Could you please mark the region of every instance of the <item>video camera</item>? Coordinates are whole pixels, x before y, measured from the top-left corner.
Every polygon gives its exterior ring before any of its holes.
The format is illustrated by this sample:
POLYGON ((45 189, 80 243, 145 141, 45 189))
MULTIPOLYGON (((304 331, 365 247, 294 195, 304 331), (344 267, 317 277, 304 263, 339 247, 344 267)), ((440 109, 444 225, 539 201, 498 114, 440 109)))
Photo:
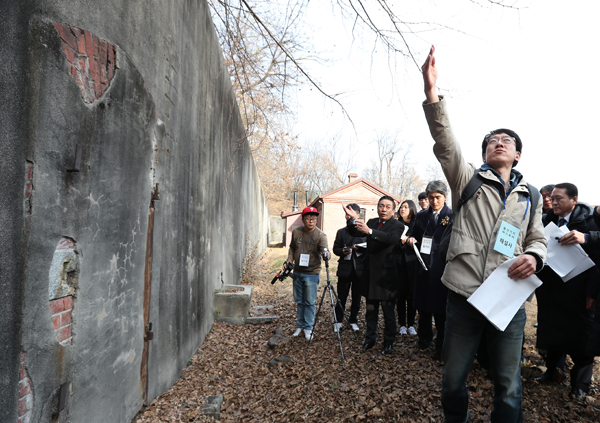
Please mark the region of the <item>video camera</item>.
POLYGON ((287 277, 289 276, 291 272, 294 268, 294 264, 292 263, 288 263, 288 261, 284 262, 285 268, 285 270, 281 271, 275 276, 271 282, 271 284, 274 284, 277 280, 282 281, 287 277))

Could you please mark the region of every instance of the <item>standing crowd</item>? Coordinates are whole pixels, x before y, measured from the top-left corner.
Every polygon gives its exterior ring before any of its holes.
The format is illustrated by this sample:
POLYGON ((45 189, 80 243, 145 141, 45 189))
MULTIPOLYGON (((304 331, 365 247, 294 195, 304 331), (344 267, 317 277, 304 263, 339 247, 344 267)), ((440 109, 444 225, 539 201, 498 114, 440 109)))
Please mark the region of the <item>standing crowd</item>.
MULTIPOLYGON (((334 331, 339 331, 345 319, 354 332, 359 330, 358 314, 362 295, 366 299, 365 336, 360 352, 373 349, 377 342, 377 326, 381 307, 384 322, 382 355, 392 354, 396 334, 417 336, 419 349, 426 349, 434 342, 435 356, 443 362, 441 401, 446 422, 468 422, 470 418, 466 381, 475 357, 486 364, 495 385, 491 422, 523 422, 521 364, 526 316, 524 303, 501 331, 467 300, 501 264, 511 260, 505 275, 516 283, 535 275, 543 282, 535 291, 538 306, 537 347, 546 362, 547 371, 538 379, 538 383, 556 383, 565 380, 567 356, 574 362, 570 372, 570 397, 579 398, 589 394, 595 357, 600 354, 600 206, 595 209, 578 199, 578 188, 570 182, 544 186, 538 192, 515 167, 522 158, 523 144, 518 134, 506 127, 486 133, 481 146, 482 164, 478 169, 466 162, 452 131, 445 101, 436 90, 437 71, 433 46, 422 68, 426 100, 422 106, 435 145, 433 149, 448 182, 431 181, 418 199, 421 212, 411 199, 398 205, 391 196, 381 196, 377 208, 378 218, 362 221, 358 204, 343 206, 347 224, 337 232, 332 252, 338 256, 338 300, 335 311, 334 331), (579 244, 595 264, 567 279, 545 263, 549 243, 562 246, 579 244), (562 230, 561 235, 547 239, 545 228, 552 224, 562 230), (345 303, 351 293, 350 313, 345 313, 345 303), (451 189, 452 208, 445 202, 451 189)), ((293 231, 288 260, 294 263, 294 297, 298 307, 297 337, 303 330, 308 341, 312 338, 317 290, 322 259, 329 259, 326 235, 316 227, 317 208, 307 207, 302 213, 303 225, 293 231)))

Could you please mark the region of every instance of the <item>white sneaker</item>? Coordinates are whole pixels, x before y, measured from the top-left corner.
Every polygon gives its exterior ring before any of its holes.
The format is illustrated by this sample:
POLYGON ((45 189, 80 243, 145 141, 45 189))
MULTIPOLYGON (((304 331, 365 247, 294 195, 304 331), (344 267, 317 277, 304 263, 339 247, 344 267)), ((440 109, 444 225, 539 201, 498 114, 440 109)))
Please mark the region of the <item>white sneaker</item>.
POLYGON ((310 341, 313 337, 312 330, 304 329, 304 332, 306 340, 310 341))
POLYGON ((414 327, 412 326, 411 325, 408 329, 408 334, 412 336, 418 335, 417 334, 417 333, 414 327))
POLYGON ((407 330, 406 326, 401 326, 399 333, 402 335, 406 335, 407 334, 407 330))
POLYGON ((334 331, 335 333, 339 332, 339 331, 342 327, 342 323, 334 323, 334 331))
POLYGON ((297 328, 293 334, 294 337, 300 336, 298 335, 302 332, 302 328, 297 328))
POLYGON ((359 328, 357 324, 355 323, 351 323, 350 325, 353 331, 359 331, 359 328))

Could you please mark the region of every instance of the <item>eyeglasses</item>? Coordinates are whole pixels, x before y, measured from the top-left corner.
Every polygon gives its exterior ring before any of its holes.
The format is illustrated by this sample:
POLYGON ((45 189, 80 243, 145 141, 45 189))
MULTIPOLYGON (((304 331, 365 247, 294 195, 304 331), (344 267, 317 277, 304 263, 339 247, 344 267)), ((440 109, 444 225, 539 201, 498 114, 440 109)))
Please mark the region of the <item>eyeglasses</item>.
POLYGON ((490 137, 488 140, 488 144, 496 145, 498 142, 502 142, 504 144, 509 145, 513 144, 516 145, 516 139, 512 137, 507 136, 502 138, 494 137, 490 137))
POLYGON ((305 216, 304 219, 307 220, 311 221, 313 220, 317 220, 317 216, 305 216))

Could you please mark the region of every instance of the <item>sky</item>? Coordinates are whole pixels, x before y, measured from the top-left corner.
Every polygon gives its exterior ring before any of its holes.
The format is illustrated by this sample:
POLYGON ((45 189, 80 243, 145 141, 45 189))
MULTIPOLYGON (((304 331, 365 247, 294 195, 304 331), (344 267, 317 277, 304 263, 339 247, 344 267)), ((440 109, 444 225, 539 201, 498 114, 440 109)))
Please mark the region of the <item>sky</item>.
POLYGON ((481 140, 489 130, 504 127, 517 131, 523 142, 522 158, 517 168, 528 182, 539 188, 549 183, 572 182, 579 187, 579 200, 594 205, 600 204, 600 187, 597 183, 600 166, 600 134, 594 131, 594 124, 600 111, 596 77, 600 61, 596 54, 600 28, 596 21, 600 13, 600 3, 595 1, 517 0, 518 9, 495 6, 484 0, 450 0, 390 1, 395 10, 402 3, 402 16, 406 21, 443 23, 436 27, 416 26, 425 30, 408 38, 418 65, 399 55, 389 55, 381 45, 376 46, 370 33, 364 30, 351 33, 351 24, 333 12, 329 1, 310 2, 306 19, 311 25, 309 35, 317 51, 327 59, 324 63, 308 65, 312 74, 326 92, 337 95, 352 120, 345 117, 338 105, 319 94, 316 89, 304 86, 297 90, 297 118, 293 130, 303 142, 342 143, 356 163, 352 170, 360 175, 377 148, 371 143, 379 133, 399 131, 403 141, 412 145, 413 160, 422 169, 437 163, 432 151, 433 143, 422 111, 423 85, 420 68, 432 44, 436 46, 439 91, 446 96, 453 129, 467 160, 477 167, 481 165, 481 140))

